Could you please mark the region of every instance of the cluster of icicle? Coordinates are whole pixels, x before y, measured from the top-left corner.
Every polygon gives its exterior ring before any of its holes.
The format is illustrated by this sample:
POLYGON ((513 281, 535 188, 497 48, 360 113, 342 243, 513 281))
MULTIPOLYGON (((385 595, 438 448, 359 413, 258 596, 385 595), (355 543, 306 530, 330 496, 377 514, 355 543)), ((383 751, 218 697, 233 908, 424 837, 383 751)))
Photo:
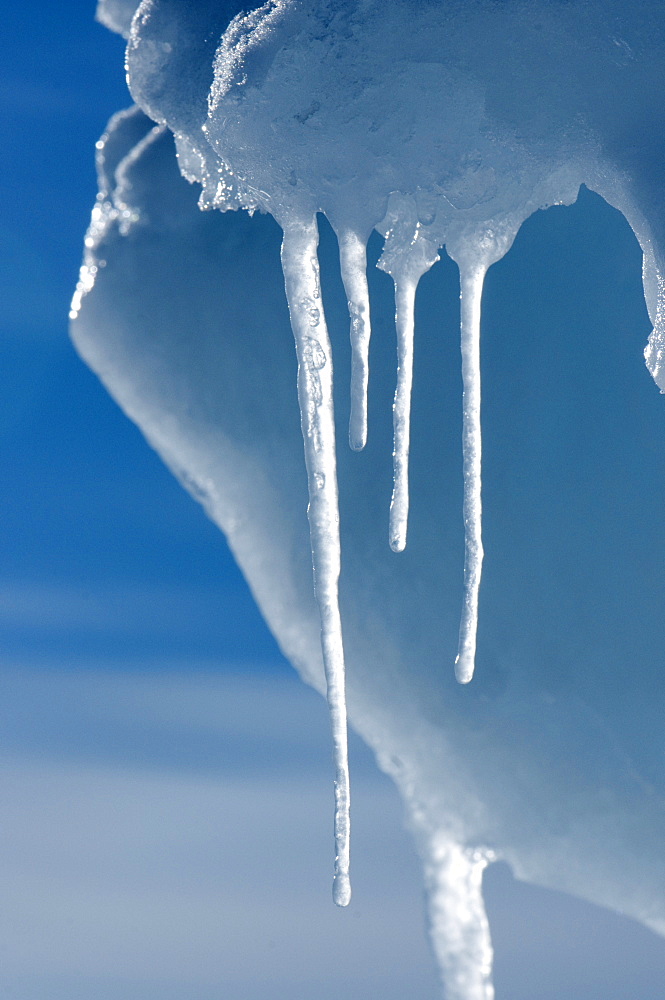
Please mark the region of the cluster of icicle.
MULTIPOLYGON (((421 4, 417 15, 406 0, 321 0, 271 0, 248 14, 217 0, 184 5, 180 0, 142 0, 128 31, 128 76, 133 96, 149 116, 174 131, 181 173, 202 185, 200 207, 269 212, 283 229, 282 265, 298 360, 298 390, 309 487, 309 518, 314 572, 335 753, 336 834, 335 902, 349 903, 349 798, 343 640, 337 589, 341 563, 333 403, 333 363, 319 281, 317 213, 325 213, 338 237, 342 278, 348 299, 352 350, 350 445, 361 450, 366 443, 370 309, 366 273, 366 243, 374 228, 386 238, 380 265, 394 280, 398 353, 394 413, 394 485, 389 518, 389 544, 398 553, 407 543, 409 436, 414 334, 414 302, 419 281, 445 247, 460 269, 465 553, 463 606, 455 670, 459 682, 470 682, 474 670, 479 590, 483 553, 481 530, 480 313, 483 282, 488 267, 507 252, 523 220, 541 206, 574 201, 581 181, 602 190, 609 200, 621 200, 599 164, 601 125, 592 106, 580 114, 569 97, 585 89, 572 71, 569 93, 559 95, 561 128, 544 128, 537 104, 549 98, 519 85, 548 67, 565 65, 570 37, 592 13, 538 4, 421 4), (499 96, 489 107, 490 84, 502 75, 513 81, 512 97, 499 96), (516 33, 523 39, 521 63, 505 62, 516 33), (536 107, 529 126, 515 108, 533 99, 536 107)), ((609 42, 589 54, 587 73, 611 70, 616 53, 609 42)), ((107 16, 129 19, 135 4, 107 4, 107 16)))

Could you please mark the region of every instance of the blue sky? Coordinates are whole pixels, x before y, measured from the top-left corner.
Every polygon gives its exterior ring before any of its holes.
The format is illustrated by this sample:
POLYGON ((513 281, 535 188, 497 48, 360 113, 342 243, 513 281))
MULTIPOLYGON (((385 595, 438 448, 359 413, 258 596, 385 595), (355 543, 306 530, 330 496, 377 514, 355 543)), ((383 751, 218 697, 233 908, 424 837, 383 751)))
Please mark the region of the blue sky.
MULTIPOLYGON (((354 742, 356 897, 349 913, 339 913, 328 900, 331 852, 328 726, 322 701, 295 680, 258 612, 219 532, 175 481, 75 354, 67 338, 67 312, 81 257, 82 240, 95 194, 94 145, 111 113, 130 104, 122 73, 123 42, 94 22, 92 2, 39 3, 6 11, 0 84, 2 144, 0 300, 0 478, 0 663, 3 826, 0 835, 0 992, 17 1000, 114 1000, 273 996, 332 998, 344 987, 349 997, 433 997, 437 986, 425 939, 417 861, 402 827, 398 798, 359 744, 354 742)), ((516 883, 504 867, 489 874, 487 896, 497 952, 497 999, 648 1000, 661 996, 665 946, 651 934, 622 919, 516 883)), ((639 290, 639 254, 630 233, 617 228, 614 214, 587 198, 572 223, 530 224, 515 272, 526 324, 556 306, 537 269, 523 266, 543 240, 562 254, 576 225, 580 274, 597 244, 615 246, 625 278, 624 306, 636 357, 635 384, 651 389, 638 355, 649 328, 639 290)), ((568 287, 568 321, 582 329, 591 319, 586 287, 568 287)), ((496 284, 488 285, 489 305, 507 311, 496 284)), ((602 371, 588 391, 604 391, 602 371)))
POLYGON ((12 585, 12 597, 4 596, 3 641, 6 649, 43 646, 68 658, 77 653, 103 655, 179 652, 213 655, 222 642, 228 654, 275 662, 281 660, 219 533, 175 482, 76 355, 67 338, 67 311, 81 258, 82 239, 95 196, 94 145, 112 112, 130 104, 122 70, 124 43, 92 20, 93 5, 80 3, 57 13, 51 5, 39 5, 40 17, 28 25, 25 14, 14 10, 7 16, 16 22, 5 36, 2 109, 5 131, 13 137, 3 156, 2 213, 3 415, 0 427, 6 459, 3 465, 3 572, 12 585), (225 619, 211 612, 216 599, 231 605, 225 619), (153 600, 156 586, 163 600, 153 600))

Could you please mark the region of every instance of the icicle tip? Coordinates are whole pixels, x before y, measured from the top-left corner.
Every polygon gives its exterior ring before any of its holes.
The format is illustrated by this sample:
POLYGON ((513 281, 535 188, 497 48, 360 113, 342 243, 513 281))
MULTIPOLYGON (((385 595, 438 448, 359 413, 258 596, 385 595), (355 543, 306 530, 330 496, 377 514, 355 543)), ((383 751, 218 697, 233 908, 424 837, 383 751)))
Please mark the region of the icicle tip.
POLYGON ((468 684, 473 678, 475 667, 475 661, 473 657, 465 653, 458 653, 455 662, 455 672, 456 680, 461 684, 468 684))
POLYGON ((348 906, 351 900, 352 891, 348 873, 339 873, 334 876, 333 883, 333 900, 336 905, 340 907, 344 907, 348 906))

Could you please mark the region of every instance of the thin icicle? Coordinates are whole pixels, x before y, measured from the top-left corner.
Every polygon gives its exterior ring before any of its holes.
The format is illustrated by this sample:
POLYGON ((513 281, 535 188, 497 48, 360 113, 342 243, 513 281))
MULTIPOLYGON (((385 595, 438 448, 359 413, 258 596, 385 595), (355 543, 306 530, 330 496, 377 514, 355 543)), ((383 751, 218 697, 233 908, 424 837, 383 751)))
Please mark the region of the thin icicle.
POLYGON ((386 243, 376 267, 391 275, 395 288, 397 347, 398 360, 397 383, 393 408, 394 443, 393 452, 394 486, 390 508, 389 540, 391 548, 397 553, 406 547, 409 504, 408 468, 410 440, 410 421, 413 363, 414 316, 416 290, 420 279, 439 258, 437 243, 431 241, 417 217, 416 205, 412 198, 395 193, 389 199, 385 218, 377 228, 385 235, 386 243))
POLYGON ((352 449, 363 450, 367 440, 367 405, 369 366, 369 348, 371 332, 367 272, 366 244, 355 231, 346 230, 339 235, 339 246, 341 275, 347 297, 350 317, 350 335, 352 352, 351 395, 349 430, 349 442, 352 449))
POLYGON ((419 275, 416 279, 409 271, 404 275, 394 274, 396 306, 397 349, 398 357, 397 382, 393 408, 394 444, 393 457, 394 485, 390 509, 389 536, 391 549, 396 552, 403 551, 406 545, 409 502, 408 468, 410 440, 410 419, 413 365, 414 316, 415 298, 419 275))
POLYGON ((483 557, 481 526, 481 431, 480 415, 481 395, 480 362, 480 324, 482 292, 486 266, 477 264, 470 266, 460 263, 461 341, 463 390, 463 458, 465 549, 463 610, 460 627, 458 654, 455 663, 456 678, 461 683, 468 683, 474 674, 478 613, 478 597, 483 557))
POLYGON ((333 399, 333 373, 331 349, 321 298, 317 252, 319 231, 313 218, 285 228, 282 249, 282 265, 298 360, 298 388, 310 500, 308 510, 313 563, 315 591, 320 613, 322 647, 332 731, 335 774, 335 870, 333 884, 333 899, 338 906, 347 906, 351 896, 349 869, 350 806, 345 686, 345 666, 338 596, 338 584, 341 560, 333 399))

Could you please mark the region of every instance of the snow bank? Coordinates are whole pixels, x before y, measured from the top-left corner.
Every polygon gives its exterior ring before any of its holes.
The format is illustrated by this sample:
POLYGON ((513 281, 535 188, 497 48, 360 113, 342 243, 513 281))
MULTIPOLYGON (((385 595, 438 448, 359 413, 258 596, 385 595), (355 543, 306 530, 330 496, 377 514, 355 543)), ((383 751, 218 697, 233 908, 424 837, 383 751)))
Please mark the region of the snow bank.
MULTIPOLYGON (((135 109, 115 117, 100 148, 100 195, 86 242, 87 254, 74 304, 73 335, 79 350, 163 457, 223 529, 279 642, 307 681, 328 690, 336 751, 337 835, 336 900, 348 902, 348 781, 345 744, 345 696, 353 722, 402 789, 425 862, 434 940, 451 1000, 490 998, 491 950, 480 890, 481 870, 493 856, 506 857, 521 876, 625 911, 664 932, 662 774, 645 776, 636 760, 648 760, 654 730, 630 715, 620 732, 614 725, 622 699, 598 689, 598 678, 615 669, 595 634, 576 634, 576 663, 559 687, 537 652, 538 622, 521 621, 521 634, 494 650, 511 679, 498 690, 461 694, 440 669, 455 630, 454 540, 435 513, 455 468, 435 465, 437 393, 426 399, 425 447, 408 478, 415 295, 419 280, 445 249, 461 271, 465 554, 463 608, 457 656, 457 679, 468 682, 474 669, 481 564, 480 308, 485 272, 509 250, 523 222, 541 206, 573 203, 582 182, 624 213, 643 248, 645 297, 654 328, 646 353, 648 368, 664 391, 662 132, 655 99, 664 83, 663 16, 655 3, 429 3, 272 0, 247 15, 221 3, 144 0, 131 23, 127 61, 132 94, 157 127, 135 109), (408 509, 417 509, 405 554, 396 557, 378 538, 389 451, 369 447, 384 418, 368 423, 369 304, 365 247, 374 228, 386 239, 379 264, 395 284, 398 367, 394 405, 394 487, 388 529, 391 549, 405 549, 408 509), (336 445, 332 329, 321 293, 316 213, 324 213, 337 237, 352 341, 350 439, 356 450, 368 441, 369 454, 349 459, 336 445), (281 260, 297 356, 302 438, 295 403, 295 374, 279 256, 280 234, 281 260), (313 603, 305 519, 307 485, 318 614, 313 603), (172 132, 181 173, 201 188, 188 188, 177 174, 172 132), (300 468, 304 437, 307 475, 300 468)), ((121 29, 132 5, 107 5, 100 16, 121 29)))

